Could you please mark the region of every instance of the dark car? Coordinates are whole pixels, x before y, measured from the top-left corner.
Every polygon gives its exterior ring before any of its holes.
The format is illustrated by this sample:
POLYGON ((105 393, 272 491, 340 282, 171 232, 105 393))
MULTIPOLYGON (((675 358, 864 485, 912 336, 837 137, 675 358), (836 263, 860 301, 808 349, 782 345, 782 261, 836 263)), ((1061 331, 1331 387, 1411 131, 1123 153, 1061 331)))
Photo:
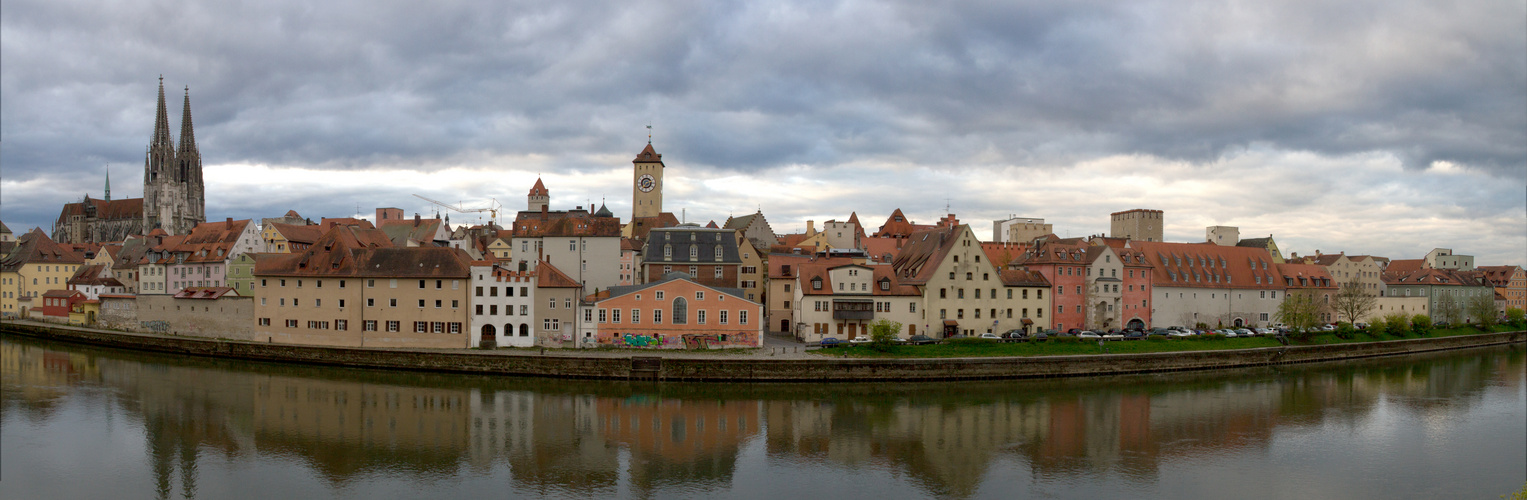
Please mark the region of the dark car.
POLYGON ((824 348, 833 347, 844 344, 842 341, 834 337, 826 337, 821 340, 819 346, 824 348))
POLYGON ((914 335, 907 340, 908 344, 914 345, 937 344, 938 340, 925 335, 914 335))
POLYGON ((1014 329, 1003 333, 1001 336, 1004 341, 1023 341, 1028 339, 1029 335, 1021 329, 1014 329))
POLYGON ((1128 330, 1123 334, 1124 340, 1138 340, 1143 339, 1147 336, 1144 333, 1138 330, 1128 330))
POLYGON ((1040 342, 1048 340, 1052 335, 1047 331, 1039 331, 1032 335, 1031 339, 1036 342, 1040 342))

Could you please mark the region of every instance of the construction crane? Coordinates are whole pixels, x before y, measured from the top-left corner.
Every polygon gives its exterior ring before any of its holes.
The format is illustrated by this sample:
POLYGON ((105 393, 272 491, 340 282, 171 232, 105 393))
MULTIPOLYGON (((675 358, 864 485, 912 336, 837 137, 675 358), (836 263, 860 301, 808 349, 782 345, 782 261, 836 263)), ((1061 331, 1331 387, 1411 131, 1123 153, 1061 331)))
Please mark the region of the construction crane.
POLYGON ((488 212, 490 215, 490 223, 497 226, 497 214, 501 205, 495 198, 489 197, 491 203, 488 208, 483 208, 469 209, 439 201, 416 194, 412 195, 439 206, 462 213, 475 213, 488 212))

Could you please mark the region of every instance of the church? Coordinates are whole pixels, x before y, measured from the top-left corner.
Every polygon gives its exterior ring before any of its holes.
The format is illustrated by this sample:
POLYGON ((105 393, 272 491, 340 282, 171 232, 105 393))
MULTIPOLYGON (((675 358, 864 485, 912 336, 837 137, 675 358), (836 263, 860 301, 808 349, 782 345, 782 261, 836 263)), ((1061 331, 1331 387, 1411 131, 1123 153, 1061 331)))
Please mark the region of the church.
POLYGON ((156 120, 145 158, 143 198, 112 200, 108 173, 103 199, 93 199, 88 195, 80 202, 65 204, 53 227, 52 238, 61 243, 98 243, 124 240, 127 236, 145 234, 158 227, 173 235, 187 234, 197 224, 205 221, 204 189, 201 158, 194 139, 188 87, 184 99, 180 136, 178 146, 170 133, 163 81, 160 77, 156 120))

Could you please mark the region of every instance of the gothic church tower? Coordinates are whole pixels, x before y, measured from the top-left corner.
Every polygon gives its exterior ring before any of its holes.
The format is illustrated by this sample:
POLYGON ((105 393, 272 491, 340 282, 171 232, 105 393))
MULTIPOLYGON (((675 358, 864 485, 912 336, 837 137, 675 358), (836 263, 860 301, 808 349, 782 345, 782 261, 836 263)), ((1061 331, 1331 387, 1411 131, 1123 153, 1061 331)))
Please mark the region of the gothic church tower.
POLYGON ((184 99, 180 142, 177 148, 170 133, 162 76, 160 82, 154 131, 147 149, 145 164, 143 206, 143 230, 147 232, 157 227, 175 235, 187 234, 197 224, 205 221, 204 192, 201 158, 195 142, 189 99, 188 87, 184 99))

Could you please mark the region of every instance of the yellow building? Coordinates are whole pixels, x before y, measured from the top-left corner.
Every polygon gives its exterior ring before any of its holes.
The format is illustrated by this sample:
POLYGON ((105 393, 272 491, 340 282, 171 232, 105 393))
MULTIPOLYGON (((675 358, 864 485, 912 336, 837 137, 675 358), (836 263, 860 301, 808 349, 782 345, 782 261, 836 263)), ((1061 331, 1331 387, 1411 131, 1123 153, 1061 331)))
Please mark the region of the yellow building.
POLYGON ((21 237, 14 251, 0 262, 0 315, 7 317, 24 317, 26 313, 23 309, 28 306, 20 301, 21 297, 36 298, 53 289, 67 289, 67 281, 84 263, 84 258, 67 246, 58 244, 39 229, 35 229, 21 237))

